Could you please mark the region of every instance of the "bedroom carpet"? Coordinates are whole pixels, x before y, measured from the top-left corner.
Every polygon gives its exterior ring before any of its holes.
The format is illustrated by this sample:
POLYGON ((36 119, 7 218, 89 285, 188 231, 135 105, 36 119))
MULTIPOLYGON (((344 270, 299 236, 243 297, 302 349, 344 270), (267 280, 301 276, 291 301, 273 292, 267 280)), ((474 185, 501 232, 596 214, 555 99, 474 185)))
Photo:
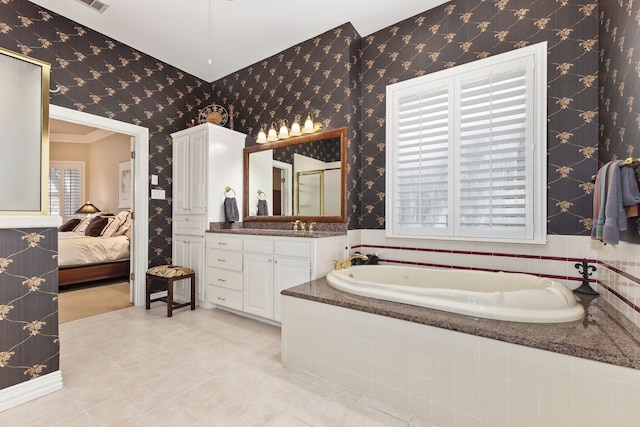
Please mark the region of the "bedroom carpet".
POLYGON ((121 282, 117 283, 62 291, 59 295, 59 323, 63 323, 112 311, 128 307, 132 305, 129 301, 129 282, 121 282))

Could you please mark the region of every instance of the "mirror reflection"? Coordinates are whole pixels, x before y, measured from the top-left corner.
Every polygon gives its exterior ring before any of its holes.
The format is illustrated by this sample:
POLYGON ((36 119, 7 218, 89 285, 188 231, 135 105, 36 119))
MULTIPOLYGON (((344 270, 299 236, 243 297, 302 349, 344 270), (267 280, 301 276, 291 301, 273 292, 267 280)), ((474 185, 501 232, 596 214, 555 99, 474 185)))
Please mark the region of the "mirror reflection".
POLYGON ((344 222, 346 187, 346 127, 268 144, 245 148, 245 221, 286 221, 296 219, 320 220, 326 222, 344 222))

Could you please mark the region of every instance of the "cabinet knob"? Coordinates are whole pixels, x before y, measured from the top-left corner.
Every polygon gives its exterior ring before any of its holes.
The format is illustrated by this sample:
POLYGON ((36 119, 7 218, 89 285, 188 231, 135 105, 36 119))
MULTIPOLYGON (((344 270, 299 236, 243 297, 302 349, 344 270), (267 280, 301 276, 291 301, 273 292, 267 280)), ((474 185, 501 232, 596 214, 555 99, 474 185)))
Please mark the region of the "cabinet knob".
POLYGON ((219 242, 218 245, 222 246, 226 246, 226 243, 222 242, 219 242))
POLYGON ((226 262, 226 259, 224 259, 218 258, 217 261, 220 262, 226 262))
POLYGON ((222 301, 226 301, 226 298, 222 297, 217 297, 217 299, 222 301))
POLYGON ((225 283, 226 283, 226 280, 221 278, 216 279, 220 282, 225 283))

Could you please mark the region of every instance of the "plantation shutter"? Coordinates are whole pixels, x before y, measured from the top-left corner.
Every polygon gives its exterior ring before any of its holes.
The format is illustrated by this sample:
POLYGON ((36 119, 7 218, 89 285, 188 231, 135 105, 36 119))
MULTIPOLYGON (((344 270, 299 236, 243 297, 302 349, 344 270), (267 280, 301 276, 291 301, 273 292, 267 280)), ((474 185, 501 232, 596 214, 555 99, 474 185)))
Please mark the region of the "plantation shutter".
POLYGON ((64 207, 64 215, 69 216, 75 214, 76 210, 82 205, 81 196, 81 171, 77 168, 64 168, 64 186, 65 190, 64 207))
POLYGON ((530 109, 527 99, 531 97, 525 64, 503 73, 489 73, 483 76, 462 76, 459 88, 459 179, 457 227, 458 235, 471 237, 486 235, 488 230, 502 237, 526 238, 531 224, 528 193, 531 185, 530 163, 527 159, 527 149, 530 109))
POLYGON ((397 209, 395 227, 423 235, 426 228, 428 234, 446 234, 450 221, 450 192, 448 186, 450 175, 449 163, 450 159, 448 147, 450 119, 449 105, 451 101, 451 90, 449 84, 445 83, 407 96, 399 96, 397 102, 398 121, 397 127, 396 172, 395 205, 397 209))
POLYGON ((60 206, 61 200, 63 196, 62 194, 60 174, 60 169, 55 167, 50 167, 49 180, 49 210, 50 214, 60 214, 60 206))
POLYGON ((387 86, 387 204, 387 235, 401 237, 420 236, 542 242, 546 236, 546 43, 541 43, 387 86))
POLYGON ((76 210, 83 204, 83 166, 81 163, 75 164, 69 164, 57 162, 51 162, 49 176, 49 210, 50 214, 57 214, 66 217, 75 215, 76 210))

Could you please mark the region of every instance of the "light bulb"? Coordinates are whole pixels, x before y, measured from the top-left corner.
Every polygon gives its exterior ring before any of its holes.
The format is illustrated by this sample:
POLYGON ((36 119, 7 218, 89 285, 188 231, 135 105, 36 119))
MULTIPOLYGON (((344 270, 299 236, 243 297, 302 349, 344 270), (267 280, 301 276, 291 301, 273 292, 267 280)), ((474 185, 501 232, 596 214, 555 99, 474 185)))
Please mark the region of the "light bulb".
POLYGON ((261 128, 258 135, 257 142, 257 143, 262 144, 266 143, 267 141, 267 137, 265 132, 263 128, 261 128))
POLYGON ((290 136, 300 136, 301 134, 301 130, 299 122, 297 116, 294 120, 293 124, 291 126, 290 136))
POLYGON ((278 139, 285 139, 289 138, 289 134, 286 124, 285 126, 285 122, 282 122, 278 136, 278 139))
POLYGON ((313 133, 314 131, 314 125, 313 121, 310 116, 309 114, 306 120, 305 119, 304 129, 304 133, 313 133))
POLYGON ((277 133, 275 129, 275 125, 273 123, 270 129, 269 128, 268 134, 266 140, 269 142, 277 141, 278 139, 277 133))

